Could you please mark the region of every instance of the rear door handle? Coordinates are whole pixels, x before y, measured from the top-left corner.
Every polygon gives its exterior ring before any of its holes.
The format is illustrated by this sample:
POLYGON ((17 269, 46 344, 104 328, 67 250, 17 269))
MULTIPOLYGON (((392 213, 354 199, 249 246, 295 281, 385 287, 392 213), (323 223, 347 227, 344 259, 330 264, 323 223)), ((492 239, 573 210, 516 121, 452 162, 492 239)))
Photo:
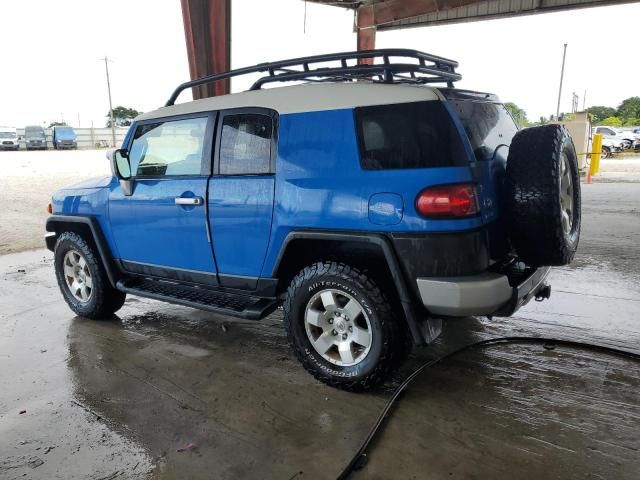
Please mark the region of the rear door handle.
POLYGON ((202 205, 203 201, 202 197, 176 197, 175 200, 175 204, 178 205, 202 205))

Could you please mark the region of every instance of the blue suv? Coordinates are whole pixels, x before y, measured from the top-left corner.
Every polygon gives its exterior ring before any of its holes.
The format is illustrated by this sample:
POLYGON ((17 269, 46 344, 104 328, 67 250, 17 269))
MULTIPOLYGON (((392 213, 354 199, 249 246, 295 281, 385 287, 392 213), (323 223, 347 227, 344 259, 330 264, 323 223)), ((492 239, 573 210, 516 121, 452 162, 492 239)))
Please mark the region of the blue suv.
POLYGON ((532 298, 549 298, 550 288, 545 282, 551 265, 567 265, 576 253, 580 229, 580 191, 575 149, 566 130, 558 124, 519 130, 496 96, 452 87, 459 78, 454 61, 412 50, 373 50, 285 60, 210 76, 180 85, 164 107, 137 117, 120 149, 110 153, 113 174, 64 188, 52 195, 52 214, 46 223, 46 244, 55 254, 55 273, 63 296, 75 314, 95 319, 112 316, 131 294, 249 319, 261 320, 281 305, 290 345, 305 368, 324 383, 356 392, 380 383, 405 358, 413 345, 427 345, 439 335, 443 319, 474 315, 509 316, 532 298), (181 91, 246 73, 259 75, 250 91, 174 104, 181 91), (278 82, 298 82, 281 88, 260 88, 278 82))

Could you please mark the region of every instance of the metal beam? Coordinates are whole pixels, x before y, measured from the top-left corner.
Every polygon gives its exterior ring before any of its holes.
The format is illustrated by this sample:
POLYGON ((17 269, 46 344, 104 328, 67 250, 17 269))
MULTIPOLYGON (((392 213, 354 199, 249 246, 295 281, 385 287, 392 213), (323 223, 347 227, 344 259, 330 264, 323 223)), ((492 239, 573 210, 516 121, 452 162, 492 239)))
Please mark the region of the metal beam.
MULTIPOLYGON (((357 29, 374 27, 379 31, 391 29, 481 20, 492 18, 501 18, 557 11, 561 11, 600 6, 633 3, 640 0, 385 0, 371 1, 366 0, 357 7, 358 16, 357 29)), ((314 0, 324 4, 324 0, 314 0)))
MULTIPOLYGON (((223 72, 231 69, 230 57, 231 35, 231 0, 181 0, 190 76, 194 80, 205 76, 223 72)), ((196 99, 227 94, 230 92, 230 79, 226 78, 212 84, 201 85, 193 88, 193 97, 196 99)))

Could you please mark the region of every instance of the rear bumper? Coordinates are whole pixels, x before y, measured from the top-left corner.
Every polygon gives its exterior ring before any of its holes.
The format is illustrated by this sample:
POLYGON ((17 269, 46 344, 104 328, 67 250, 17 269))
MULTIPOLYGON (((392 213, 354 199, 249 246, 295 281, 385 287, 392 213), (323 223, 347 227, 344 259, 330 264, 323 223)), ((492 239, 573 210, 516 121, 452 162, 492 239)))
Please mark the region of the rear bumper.
POLYGON ((548 288, 545 282, 550 270, 549 266, 536 269, 530 269, 515 276, 508 273, 487 271, 473 275, 453 277, 440 277, 420 278, 416 279, 421 301, 432 314, 448 316, 460 316, 483 315, 510 316, 534 297, 545 289, 548 295, 548 288))

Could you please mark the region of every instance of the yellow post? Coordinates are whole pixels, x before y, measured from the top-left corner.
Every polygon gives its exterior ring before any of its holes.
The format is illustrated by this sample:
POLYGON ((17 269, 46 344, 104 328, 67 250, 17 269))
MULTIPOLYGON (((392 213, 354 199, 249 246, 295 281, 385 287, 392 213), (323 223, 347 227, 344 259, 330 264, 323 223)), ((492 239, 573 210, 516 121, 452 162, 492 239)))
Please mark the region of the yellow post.
POLYGON ((602 150, 602 143, 603 135, 598 133, 593 135, 592 145, 592 149, 590 167, 590 173, 592 176, 597 174, 599 171, 599 167, 602 150))

